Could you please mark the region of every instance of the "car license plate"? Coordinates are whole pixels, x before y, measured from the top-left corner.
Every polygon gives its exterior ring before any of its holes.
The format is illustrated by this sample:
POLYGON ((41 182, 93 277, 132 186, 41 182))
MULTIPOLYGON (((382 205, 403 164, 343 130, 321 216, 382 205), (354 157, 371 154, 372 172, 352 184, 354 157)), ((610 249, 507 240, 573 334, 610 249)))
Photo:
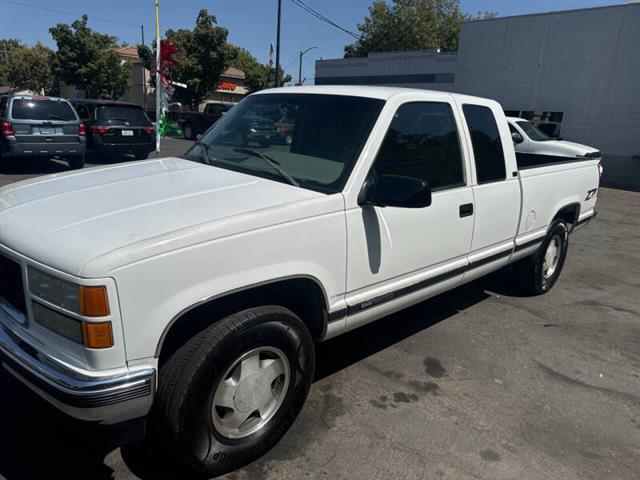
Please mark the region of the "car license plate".
POLYGON ((133 131, 131 130, 121 130, 122 136, 133 136, 133 131))
POLYGON ((267 140, 271 138, 271 135, 265 135, 265 139, 267 139, 267 140))
POLYGON ((53 128, 49 128, 41 127, 40 129, 40 133, 44 135, 50 135, 55 133, 55 129, 53 128))

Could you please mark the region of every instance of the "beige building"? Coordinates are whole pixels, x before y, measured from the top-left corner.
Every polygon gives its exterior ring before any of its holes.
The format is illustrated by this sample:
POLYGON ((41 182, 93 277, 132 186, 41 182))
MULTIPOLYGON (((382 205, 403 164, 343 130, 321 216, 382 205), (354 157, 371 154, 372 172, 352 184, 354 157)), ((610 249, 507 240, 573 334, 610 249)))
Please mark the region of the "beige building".
MULTIPOLYGON (((148 84, 151 77, 149 70, 145 69, 137 51, 137 47, 126 46, 116 49, 120 57, 131 64, 132 86, 119 100, 134 103, 145 107, 147 111, 155 111, 155 89, 148 84)), ((245 80, 245 73, 239 69, 231 67, 221 74, 216 90, 200 106, 201 111, 207 103, 222 103, 233 104, 237 103, 249 93, 245 80)), ((60 87, 61 96, 70 99, 83 97, 84 93, 73 86, 62 83, 60 87)))

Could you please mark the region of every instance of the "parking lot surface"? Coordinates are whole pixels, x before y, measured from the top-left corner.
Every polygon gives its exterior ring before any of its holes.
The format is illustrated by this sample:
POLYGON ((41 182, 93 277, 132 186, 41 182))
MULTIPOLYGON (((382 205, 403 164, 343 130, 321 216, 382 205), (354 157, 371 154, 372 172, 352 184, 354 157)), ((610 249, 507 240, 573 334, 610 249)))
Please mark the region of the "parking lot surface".
MULTIPOLYGON (((232 480, 324 478, 333 479, 639 479, 640 466, 640 218, 637 213, 640 193, 602 188, 599 194, 598 219, 572 236, 565 270, 551 293, 538 297, 522 297, 506 271, 460 288, 318 346, 316 381, 300 417, 278 446, 258 462, 225 477, 232 480)), ((118 448, 105 442, 103 432, 68 419, 37 398, 0 368, 0 478, 63 478, 122 479, 184 478, 141 445, 118 448)), ((0 185, 39 174, 66 170, 55 166, 33 168, 26 172, 15 169, 0 175, 0 185)), ((169 139, 164 154, 184 152, 189 142, 169 139)))

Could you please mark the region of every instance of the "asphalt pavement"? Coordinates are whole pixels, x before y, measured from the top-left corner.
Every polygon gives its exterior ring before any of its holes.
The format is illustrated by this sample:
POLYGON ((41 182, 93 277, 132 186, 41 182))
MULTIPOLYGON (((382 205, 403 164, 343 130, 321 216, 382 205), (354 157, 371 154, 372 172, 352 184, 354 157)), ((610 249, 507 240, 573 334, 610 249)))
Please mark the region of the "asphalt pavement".
MULTIPOLYGON (((235 480, 280 479, 533 479, 639 479, 640 466, 640 219, 638 212, 640 193, 602 188, 599 194, 598 219, 572 236, 568 258, 562 276, 552 291, 541 297, 525 297, 515 288, 509 271, 477 281, 318 346, 317 377, 300 417, 278 446, 259 461, 224 478, 235 480)), ((0 479, 56 478, 125 479, 185 478, 140 444, 118 448, 105 442, 104 431, 73 421, 46 404, 0 369, 0 479)), ((0 175, 0 184, 65 168, 52 165, 0 175)), ((189 143, 173 139, 166 142, 163 154, 181 153, 189 143)))

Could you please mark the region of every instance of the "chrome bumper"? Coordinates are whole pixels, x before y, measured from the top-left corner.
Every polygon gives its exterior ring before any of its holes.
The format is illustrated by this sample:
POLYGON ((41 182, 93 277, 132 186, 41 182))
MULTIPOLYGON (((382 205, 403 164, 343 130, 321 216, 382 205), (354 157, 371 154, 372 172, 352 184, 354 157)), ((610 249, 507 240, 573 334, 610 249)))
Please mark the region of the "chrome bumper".
POLYGON ((92 421, 104 424, 113 424, 144 416, 148 413, 151 407, 155 391, 155 369, 148 366, 128 369, 106 376, 90 376, 82 375, 45 356, 13 334, 7 327, 0 323, 0 363, 14 376, 54 406, 71 416, 83 420, 92 421))

